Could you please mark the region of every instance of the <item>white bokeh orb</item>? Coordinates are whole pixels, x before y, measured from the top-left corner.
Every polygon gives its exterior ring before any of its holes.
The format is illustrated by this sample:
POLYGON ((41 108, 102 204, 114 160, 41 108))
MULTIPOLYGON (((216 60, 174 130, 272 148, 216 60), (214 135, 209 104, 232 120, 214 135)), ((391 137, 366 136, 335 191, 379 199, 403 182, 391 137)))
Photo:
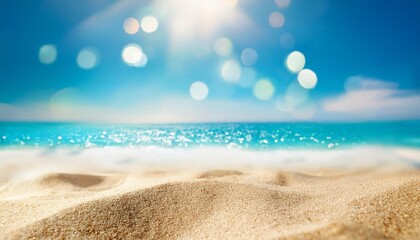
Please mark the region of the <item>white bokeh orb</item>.
POLYGON ((286 59, 286 66, 291 72, 295 73, 299 72, 304 68, 306 61, 305 57, 302 52, 296 51, 294 51, 288 55, 286 59))
POLYGON ((156 31, 159 25, 159 23, 157 19, 153 16, 151 16, 150 15, 142 18, 141 23, 141 27, 144 32, 148 33, 152 33, 156 31))
POLYGON ((298 75, 298 79, 299 83, 303 88, 308 89, 312 89, 316 86, 317 82, 317 75, 312 70, 308 69, 303 69, 305 70, 300 71, 298 75))
POLYGON ((147 64, 148 60, 147 56, 144 54, 142 49, 139 45, 135 44, 132 43, 125 46, 122 52, 122 58, 125 63, 130 66, 135 67, 143 67, 147 64))
POLYGON ((189 90, 191 97, 195 100, 199 101, 203 100, 207 98, 209 92, 208 88, 206 84, 200 81, 197 81, 192 84, 191 85, 189 90))

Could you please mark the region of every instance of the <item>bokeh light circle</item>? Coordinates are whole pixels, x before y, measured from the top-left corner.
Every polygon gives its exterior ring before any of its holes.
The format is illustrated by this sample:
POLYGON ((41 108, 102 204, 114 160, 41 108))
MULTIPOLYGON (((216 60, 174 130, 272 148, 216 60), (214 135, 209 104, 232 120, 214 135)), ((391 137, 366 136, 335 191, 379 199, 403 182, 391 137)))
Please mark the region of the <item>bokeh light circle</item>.
POLYGON ((225 80, 228 82, 237 82, 240 80, 241 74, 241 67, 239 63, 235 60, 229 60, 225 62, 222 67, 221 74, 224 80, 225 80))
POLYGON ((146 55, 144 54, 142 49, 139 45, 135 44, 129 44, 124 47, 124 48, 122 52, 122 58, 125 63, 130 66, 137 67, 143 67, 147 64, 148 60, 146 55))
POLYGON ((280 46, 285 49, 290 49, 294 47, 295 43, 295 38, 289 33, 284 33, 279 37, 280 46))
POLYGON ((283 9, 288 7, 290 4, 291 0, 275 0, 275 2, 278 7, 283 9))
POLYGON ((49 45, 44 45, 40 48, 39 53, 39 61, 44 64, 51 64, 55 62, 57 57, 57 49, 55 45, 53 45, 47 44, 49 45))
POLYGON ((159 25, 159 23, 157 19, 153 16, 146 16, 142 18, 141 23, 141 27, 143 31, 147 33, 151 33, 156 31, 159 25))
POLYGON ((206 84, 200 81, 197 81, 192 84, 191 83, 190 89, 189 91, 192 98, 199 101, 203 100, 207 98, 209 92, 208 88, 206 84))
POLYGON ((285 21, 285 20, 284 16, 281 13, 277 12, 272 12, 269 17, 269 21, 270 25, 274 28, 279 28, 283 26, 285 21))
POLYGON ((241 61, 244 65, 248 66, 252 66, 253 65, 257 62, 258 58, 258 54, 255 49, 249 48, 247 48, 243 50, 241 54, 241 61))
POLYGON ((298 79, 299 83, 302 87, 307 89, 311 89, 315 87, 317 83, 317 75, 312 70, 308 69, 303 69, 305 70, 300 71, 298 75, 298 79))
POLYGON ((83 49, 78 53, 77 59, 77 63, 80 68, 88 70, 93 68, 97 65, 98 59, 96 52, 92 49, 87 48, 83 49))
POLYGON ((298 51, 294 51, 287 56, 286 61, 286 65, 288 69, 292 72, 296 73, 300 71, 304 68, 306 61, 305 57, 302 53, 298 51))
POLYGON ((217 39, 214 44, 214 49, 217 55, 218 54, 220 56, 227 57, 231 55, 233 48, 233 44, 231 40, 227 38, 223 37, 218 39, 217 39))
POLYGON ((134 66, 137 67, 142 67, 146 66, 148 62, 148 58, 146 54, 143 52, 142 51, 140 61, 136 62, 134 66))
POLYGON ((140 24, 137 19, 133 18, 127 18, 124 22, 123 26, 124 30, 126 33, 131 35, 137 33, 140 27, 140 24))
POLYGON ((261 79, 256 82, 253 88, 253 93, 254 95, 257 99, 265 101, 271 99, 274 94, 275 90, 273 83, 270 80, 266 79, 261 79))

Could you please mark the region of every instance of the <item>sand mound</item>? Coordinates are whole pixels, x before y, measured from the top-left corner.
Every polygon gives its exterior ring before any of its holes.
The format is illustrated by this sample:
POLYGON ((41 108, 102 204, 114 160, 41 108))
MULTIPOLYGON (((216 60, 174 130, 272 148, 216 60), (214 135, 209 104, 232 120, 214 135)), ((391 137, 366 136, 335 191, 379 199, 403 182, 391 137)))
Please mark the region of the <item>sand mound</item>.
POLYGON ((71 174, 59 173, 57 174, 50 174, 45 176, 41 178, 39 182, 41 185, 52 186, 54 187, 58 185, 68 184, 76 187, 85 188, 91 187, 97 185, 98 185, 104 182, 105 178, 104 176, 87 175, 83 174, 71 174))
POLYGON ((420 174, 418 170, 381 174, 373 172, 360 172, 356 174, 321 176, 299 173, 271 171, 246 172, 222 170, 216 170, 193 174, 187 172, 183 178, 168 177, 167 182, 148 185, 142 185, 147 179, 142 175, 131 176, 130 181, 126 181, 124 187, 110 183, 107 176, 72 174, 56 174, 48 175, 33 181, 39 186, 41 182, 44 188, 62 184, 90 188, 109 184, 109 191, 85 191, 76 196, 55 194, 43 196, 37 202, 35 197, 17 201, 0 199, 0 235, 12 239, 42 238, 55 239, 202 239, 247 239, 252 238, 265 239, 414 239, 420 235, 420 174), (50 210, 51 214, 39 215, 42 210, 50 209, 48 205, 57 207, 57 210, 50 210), (69 199, 75 202, 71 204, 61 204, 69 199), (18 220, 22 218, 27 220, 24 225, 18 220), (38 218, 32 217, 38 211, 38 218), (48 203, 42 208, 42 202, 48 203), (36 210, 30 210, 36 205, 36 210))
MULTIPOLYGON (((281 186, 288 186, 309 185, 318 184, 326 181, 330 181, 334 179, 334 176, 318 176, 310 174, 300 173, 295 172, 279 171, 280 172, 275 172, 273 176, 270 178, 268 178, 267 183, 276 185, 281 186)), ((344 177, 344 174, 340 174, 340 178, 344 177)))
POLYGON ((229 176, 236 176, 244 174, 240 171, 230 170, 212 170, 210 171, 205 172, 201 174, 200 174, 198 178, 217 178, 229 176))
POLYGON ((355 213, 351 215, 352 221, 362 224, 368 222, 369 229, 375 229, 383 233, 388 237, 395 238, 407 238, 410 236, 420 236, 420 181, 411 181, 395 189, 390 190, 371 198, 365 198, 352 202, 351 206, 354 208, 355 213))
POLYGON ((18 181, 19 182, 12 182, 4 186, 2 190, 0 190, 0 200, 3 195, 5 198, 16 197, 25 197, 43 195, 48 195, 54 193, 59 193, 68 194, 72 192, 91 191, 102 191, 116 187, 123 183, 124 176, 116 175, 71 174, 68 173, 55 173, 51 174, 47 174, 34 179, 18 181))
POLYGON ((347 206, 347 210, 346 214, 336 219, 326 226, 313 230, 290 236, 284 239, 416 239, 420 234, 420 178, 419 180, 406 182, 402 186, 377 194, 373 193, 373 195, 352 201, 347 206))
POLYGON ((287 208, 292 208, 304 202, 308 197, 302 194, 276 191, 245 184, 237 184, 218 182, 201 181, 182 183, 166 184, 148 189, 126 194, 118 197, 90 202, 64 211, 54 216, 31 225, 28 232, 21 237, 51 237, 56 238, 69 237, 82 238, 89 237, 106 238, 118 236, 122 238, 149 238, 182 237, 184 233, 222 208, 225 214, 233 216, 241 212, 243 219, 264 222, 265 216, 258 214, 262 212, 275 212, 279 214, 287 208), (54 231, 57 229, 65 229, 65 231, 54 231))
POLYGON ((276 174, 274 181, 271 183, 276 184, 282 186, 287 186, 299 184, 309 184, 317 182, 321 180, 323 178, 300 173, 280 172, 276 174))
POLYGON ((300 234, 284 237, 278 239, 284 240, 288 239, 292 240, 313 239, 332 239, 336 240, 337 239, 341 240, 349 239, 347 240, 360 239, 371 240, 375 239, 379 240, 388 239, 385 235, 380 232, 368 228, 363 225, 350 224, 346 224, 335 222, 324 226, 312 231, 305 232, 300 234))

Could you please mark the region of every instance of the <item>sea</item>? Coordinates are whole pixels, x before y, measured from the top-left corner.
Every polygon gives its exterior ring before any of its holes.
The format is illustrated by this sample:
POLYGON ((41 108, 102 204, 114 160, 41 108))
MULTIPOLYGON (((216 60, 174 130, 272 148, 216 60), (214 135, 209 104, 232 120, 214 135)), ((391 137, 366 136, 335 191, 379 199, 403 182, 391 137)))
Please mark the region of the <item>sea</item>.
POLYGON ((400 164, 416 168, 420 168, 420 121, 400 121, 395 122, 329 123, 241 123, 141 124, 103 124, 81 123, 26 123, 6 122, 0 123, 0 168, 13 170, 23 176, 28 176, 28 169, 42 169, 42 171, 135 171, 147 169, 178 168, 276 168, 288 169, 317 168, 347 168, 352 167, 375 168, 400 164))
POLYGON ((420 121, 403 121, 401 122, 375 122, 353 123, 235 123, 183 124, 138 125, 134 124, 94 124, 72 123, 12 123, 6 122, 0 123, 0 148, 83 148, 124 147, 142 147, 151 146, 167 148, 190 148, 209 147, 232 148, 255 150, 298 149, 319 149, 332 150, 366 145, 393 146, 420 148, 420 121))

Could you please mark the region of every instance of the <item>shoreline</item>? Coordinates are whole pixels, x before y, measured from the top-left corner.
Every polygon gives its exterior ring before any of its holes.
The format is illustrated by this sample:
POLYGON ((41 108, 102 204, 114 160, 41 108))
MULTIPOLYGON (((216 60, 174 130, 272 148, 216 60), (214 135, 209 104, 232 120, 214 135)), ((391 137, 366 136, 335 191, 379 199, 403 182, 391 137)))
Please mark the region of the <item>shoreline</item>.
POLYGON ((377 145, 356 147, 349 149, 321 150, 314 149, 298 150, 284 150, 256 151, 244 149, 215 147, 187 148, 135 147, 118 147, 88 148, 81 150, 62 148, 51 149, 47 148, 39 148, 23 149, 9 148, 0 150, 0 185, 10 180, 28 177, 50 172, 75 172, 82 173, 103 172, 123 172, 128 173, 149 170, 195 170, 203 171, 211 169, 226 169, 249 170, 274 168, 292 171, 303 171, 319 169, 355 170, 380 167, 399 168, 420 168, 420 149, 416 148, 387 147, 377 145))

